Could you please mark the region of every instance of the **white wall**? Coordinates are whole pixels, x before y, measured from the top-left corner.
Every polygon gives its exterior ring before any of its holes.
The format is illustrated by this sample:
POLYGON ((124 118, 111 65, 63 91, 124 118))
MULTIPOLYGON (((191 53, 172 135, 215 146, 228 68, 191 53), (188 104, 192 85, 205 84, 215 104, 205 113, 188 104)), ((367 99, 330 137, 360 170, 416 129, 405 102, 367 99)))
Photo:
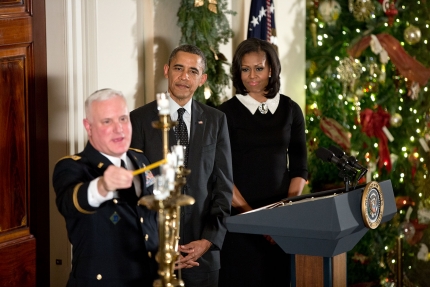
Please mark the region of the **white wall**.
MULTIPOLYGON (((108 87, 121 90, 127 98, 129 110, 153 100, 156 93, 167 90, 167 83, 163 76, 163 66, 166 62, 171 50, 179 44, 180 35, 176 14, 181 1, 163 0, 46 0, 47 32, 49 123, 49 149, 50 175, 57 160, 66 155, 76 153, 83 149, 86 142, 86 135, 82 123, 84 115, 83 105, 87 96, 97 89, 108 87)), ((281 92, 291 97, 304 108, 305 104, 305 93, 303 88, 305 81, 305 0, 275 0, 275 17, 277 29, 279 53, 282 65, 281 92)), ((55 204, 55 195, 51 187, 50 193, 51 233, 51 286, 65 286, 70 269, 71 255, 71 248, 67 238, 64 221, 57 211, 55 204), (55 265, 55 259, 62 259, 62 265, 55 265)), ((221 47, 221 51, 230 61, 235 47, 246 38, 247 22, 251 0, 228 0, 230 9, 236 11, 238 15, 230 17, 231 26, 236 35, 231 42, 221 47)))

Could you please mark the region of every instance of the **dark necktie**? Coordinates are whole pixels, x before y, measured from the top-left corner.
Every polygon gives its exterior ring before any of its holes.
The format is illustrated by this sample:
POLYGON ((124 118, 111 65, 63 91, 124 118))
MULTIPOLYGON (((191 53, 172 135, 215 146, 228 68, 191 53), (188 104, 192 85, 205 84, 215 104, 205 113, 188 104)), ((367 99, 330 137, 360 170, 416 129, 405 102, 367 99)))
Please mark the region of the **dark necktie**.
MULTIPOLYGON (((134 185, 134 183, 132 183, 131 187, 123 189, 120 189, 118 190, 120 198, 124 199, 128 202, 132 204, 136 204, 137 202, 137 197, 134 185)), ((127 168, 124 161, 122 159, 121 161, 121 167, 127 169, 127 168)))
POLYGON ((175 133, 177 141, 179 141, 179 144, 185 147, 184 164, 185 167, 187 167, 188 157, 189 144, 188 139, 188 132, 187 127, 183 119, 183 115, 185 111, 185 109, 183 108, 179 108, 178 111, 178 125, 175 130, 175 133))

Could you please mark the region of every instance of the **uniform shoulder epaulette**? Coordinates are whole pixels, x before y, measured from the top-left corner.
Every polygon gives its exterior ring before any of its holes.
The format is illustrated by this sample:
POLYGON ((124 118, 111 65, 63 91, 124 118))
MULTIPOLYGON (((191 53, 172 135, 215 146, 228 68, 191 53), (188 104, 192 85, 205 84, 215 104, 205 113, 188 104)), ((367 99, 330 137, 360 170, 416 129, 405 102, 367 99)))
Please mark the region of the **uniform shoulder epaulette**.
POLYGON ((65 159, 69 159, 69 158, 74 160, 77 161, 81 159, 81 156, 75 155, 67 155, 69 156, 65 156, 61 158, 56 162, 58 162, 65 159))
POLYGON ((143 153, 143 151, 139 149, 131 148, 128 149, 131 150, 132 150, 139 153, 143 153))

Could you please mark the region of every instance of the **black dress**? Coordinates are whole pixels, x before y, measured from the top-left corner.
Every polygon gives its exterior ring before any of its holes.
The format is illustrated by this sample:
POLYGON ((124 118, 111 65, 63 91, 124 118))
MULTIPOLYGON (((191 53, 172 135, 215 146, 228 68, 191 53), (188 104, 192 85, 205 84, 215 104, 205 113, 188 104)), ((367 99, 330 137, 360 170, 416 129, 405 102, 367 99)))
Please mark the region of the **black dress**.
MULTIPOLYGON (((235 97, 222 104, 219 109, 226 114, 229 129, 232 152, 233 172, 234 183, 245 199, 253 209, 287 198, 290 178, 299 177, 307 179, 307 160, 304 116, 299 106, 287 96, 280 95, 279 105, 274 114, 269 111, 264 115, 257 110, 254 115, 235 97)), ((262 235, 256 235, 233 233, 228 232, 225 238, 221 254, 220 287, 231 286, 289 286, 289 256, 283 252, 279 246, 270 244, 262 235)), ((232 207, 232 216, 239 212, 232 207)))

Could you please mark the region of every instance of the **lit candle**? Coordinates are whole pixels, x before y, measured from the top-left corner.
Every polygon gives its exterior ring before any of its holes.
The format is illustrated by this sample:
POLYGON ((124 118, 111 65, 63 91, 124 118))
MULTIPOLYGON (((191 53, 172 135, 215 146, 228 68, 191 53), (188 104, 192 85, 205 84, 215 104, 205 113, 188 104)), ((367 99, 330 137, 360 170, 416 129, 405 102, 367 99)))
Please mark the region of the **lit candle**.
POLYGON ((172 146, 172 148, 173 153, 177 156, 177 166, 180 166, 184 164, 184 146, 180 145, 176 145, 172 146))
POLYGON ((157 99, 157 103, 160 116, 161 115, 168 115, 170 114, 169 103, 168 95, 164 93, 157 93, 156 97, 157 99))

